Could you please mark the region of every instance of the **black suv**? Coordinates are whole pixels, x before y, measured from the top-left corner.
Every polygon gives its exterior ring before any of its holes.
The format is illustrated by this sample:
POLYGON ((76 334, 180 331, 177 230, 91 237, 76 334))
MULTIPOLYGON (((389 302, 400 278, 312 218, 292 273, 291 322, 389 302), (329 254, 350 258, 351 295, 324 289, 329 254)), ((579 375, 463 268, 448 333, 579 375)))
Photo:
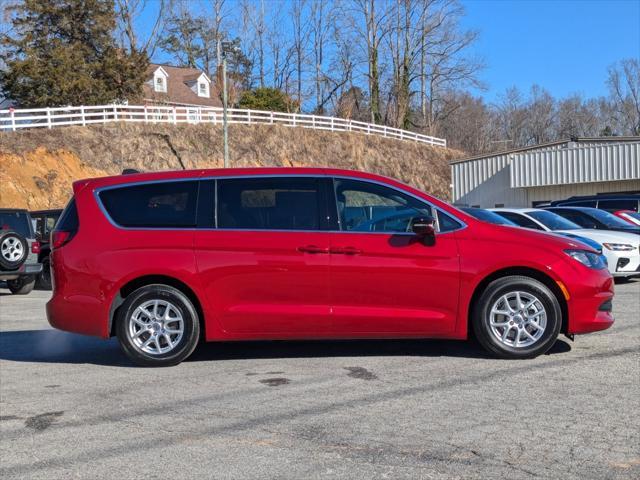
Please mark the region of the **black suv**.
POLYGON ((0 281, 5 280, 9 289, 13 294, 28 294, 33 290, 36 280, 36 276, 40 274, 42 266, 38 261, 38 256, 40 245, 35 236, 31 218, 28 211, 19 209, 0 209, 0 281))
POLYGON ((43 266, 42 271, 37 280, 38 288, 51 289, 50 253, 51 251, 49 240, 50 234, 62 212, 61 208, 52 210, 42 210, 29 212, 34 222, 35 232, 36 239, 40 242, 40 252, 38 255, 38 260, 43 266))
POLYGON ((612 212, 623 210, 631 210, 636 212, 640 212, 640 194, 628 193, 630 194, 606 194, 587 196, 576 196, 563 200, 554 201, 550 203, 551 206, 584 207, 596 208, 612 212))

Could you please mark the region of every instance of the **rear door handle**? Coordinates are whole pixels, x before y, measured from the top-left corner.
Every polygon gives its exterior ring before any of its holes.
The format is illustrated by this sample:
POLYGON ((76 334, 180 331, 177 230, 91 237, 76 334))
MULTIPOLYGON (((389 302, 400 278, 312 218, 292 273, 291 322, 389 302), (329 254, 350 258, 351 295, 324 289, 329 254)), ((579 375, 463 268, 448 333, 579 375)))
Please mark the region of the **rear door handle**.
POLYGON ((307 245, 305 246, 301 246, 297 248, 298 251, 302 253, 319 254, 327 254, 329 253, 329 249, 316 246, 317 245, 307 245))
POLYGON ((357 255, 362 253, 362 250, 355 247, 354 247, 348 246, 350 247, 335 247, 330 249, 329 252, 333 254, 334 254, 357 255))

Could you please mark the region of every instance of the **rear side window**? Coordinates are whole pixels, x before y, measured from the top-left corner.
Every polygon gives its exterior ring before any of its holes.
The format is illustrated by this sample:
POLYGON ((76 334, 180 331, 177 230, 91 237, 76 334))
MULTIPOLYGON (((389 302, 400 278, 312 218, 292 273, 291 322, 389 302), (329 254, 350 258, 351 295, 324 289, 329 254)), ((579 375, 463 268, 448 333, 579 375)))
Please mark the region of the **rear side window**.
POLYGON ((217 180, 217 228, 271 230, 319 230, 320 203, 319 180, 311 178, 250 178, 246 179, 217 180))
POLYGON ((558 214, 583 228, 590 229, 594 229, 598 227, 597 223, 587 215, 581 212, 572 210, 553 210, 553 212, 558 214))
POLYGON ((123 227, 140 228, 183 228, 196 227, 196 209, 199 183, 195 181, 174 181, 128 186, 110 189, 100 192, 99 196, 108 214, 115 223, 123 227))

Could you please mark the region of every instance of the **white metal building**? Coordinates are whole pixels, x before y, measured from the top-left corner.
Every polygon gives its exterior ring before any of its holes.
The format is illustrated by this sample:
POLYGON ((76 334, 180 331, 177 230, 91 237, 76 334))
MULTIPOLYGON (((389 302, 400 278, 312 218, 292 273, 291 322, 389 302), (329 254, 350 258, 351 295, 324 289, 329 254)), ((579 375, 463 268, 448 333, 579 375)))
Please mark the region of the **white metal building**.
POLYGON ((530 207, 542 202, 558 200, 577 195, 592 195, 601 193, 640 192, 640 137, 602 137, 598 138, 577 138, 472 157, 451 162, 452 184, 452 198, 455 205, 486 208, 501 207, 530 207))

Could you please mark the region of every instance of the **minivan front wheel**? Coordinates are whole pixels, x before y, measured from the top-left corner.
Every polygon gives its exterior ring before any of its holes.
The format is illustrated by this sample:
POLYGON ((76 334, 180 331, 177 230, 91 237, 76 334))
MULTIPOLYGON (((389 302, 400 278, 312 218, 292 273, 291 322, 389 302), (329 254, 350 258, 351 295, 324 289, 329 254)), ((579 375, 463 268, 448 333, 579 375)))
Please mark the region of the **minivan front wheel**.
POLYGON ((129 358, 137 364, 144 366, 165 366, 176 365, 188 357, 196 347, 200 333, 200 324, 196 309, 187 296, 176 288, 166 285, 155 284, 142 287, 127 296, 122 306, 118 309, 116 331, 121 346, 129 358))
POLYGON ((514 359, 535 357, 547 351, 556 342, 562 323, 562 315, 560 305, 555 295, 546 285, 530 277, 518 276, 508 276, 496 280, 489 284, 475 305, 472 321, 473 330, 478 340, 484 348, 498 357, 514 359))

